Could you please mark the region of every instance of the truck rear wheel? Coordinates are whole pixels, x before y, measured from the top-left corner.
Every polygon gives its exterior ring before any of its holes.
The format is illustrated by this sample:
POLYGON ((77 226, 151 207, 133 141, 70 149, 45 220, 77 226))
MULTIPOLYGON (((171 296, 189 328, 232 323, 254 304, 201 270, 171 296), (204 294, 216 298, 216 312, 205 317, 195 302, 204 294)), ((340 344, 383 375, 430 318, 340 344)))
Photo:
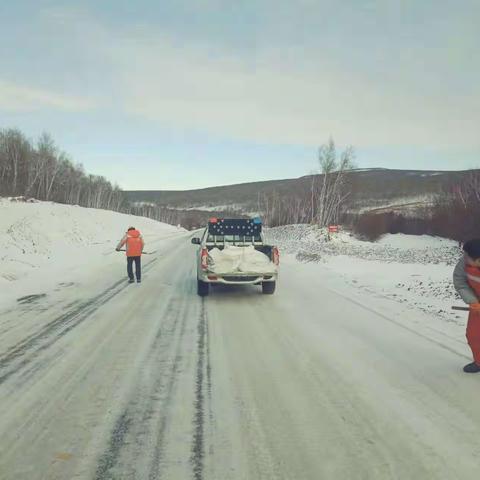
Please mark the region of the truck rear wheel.
POLYGON ((199 296, 207 296, 209 293, 209 283, 201 281, 202 280, 197 280, 197 292, 199 296))
POLYGON ((275 291, 276 286, 276 282, 274 281, 270 282, 263 282, 262 285, 262 293, 265 294, 273 294, 275 291))

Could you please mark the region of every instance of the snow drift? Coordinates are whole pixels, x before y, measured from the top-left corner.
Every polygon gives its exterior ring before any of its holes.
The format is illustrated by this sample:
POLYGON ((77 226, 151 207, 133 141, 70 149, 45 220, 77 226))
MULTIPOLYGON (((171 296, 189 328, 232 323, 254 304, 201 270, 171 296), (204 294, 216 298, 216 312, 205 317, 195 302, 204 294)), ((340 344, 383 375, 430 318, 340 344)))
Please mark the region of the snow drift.
POLYGON ((0 305, 9 297, 14 297, 42 288, 51 287, 72 275, 75 269, 82 271, 91 270, 111 257, 113 262, 121 260, 114 251, 116 245, 129 226, 134 226, 140 230, 145 238, 147 251, 155 248, 155 242, 168 236, 184 233, 184 230, 146 218, 117 213, 112 211, 79 207, 48 202, 27 202, 3 198, 0 203, 0 287, 3 293, 0 298, 0 305))

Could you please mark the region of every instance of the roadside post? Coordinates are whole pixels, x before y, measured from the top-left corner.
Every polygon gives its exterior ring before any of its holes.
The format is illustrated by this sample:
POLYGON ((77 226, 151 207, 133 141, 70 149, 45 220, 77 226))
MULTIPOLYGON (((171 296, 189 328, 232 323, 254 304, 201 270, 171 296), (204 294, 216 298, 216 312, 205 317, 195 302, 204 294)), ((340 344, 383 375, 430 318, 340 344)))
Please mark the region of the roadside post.
POLYGON ((339 232, 339 226, 337 225, 329 225, 328 230, 328 239, 330 242, 331 238, 331 234, 335 233, 335 234, 339 232))

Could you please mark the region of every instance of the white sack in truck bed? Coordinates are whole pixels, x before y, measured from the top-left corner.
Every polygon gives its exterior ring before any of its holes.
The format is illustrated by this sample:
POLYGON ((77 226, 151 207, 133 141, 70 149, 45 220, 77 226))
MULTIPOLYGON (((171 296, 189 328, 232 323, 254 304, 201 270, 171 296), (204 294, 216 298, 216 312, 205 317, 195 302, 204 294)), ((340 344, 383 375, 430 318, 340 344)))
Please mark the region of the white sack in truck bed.
POLYGON ((223 250, 215 248, 209 251, 209 271, 219 274, 229 274, 237 272, 267 274, 276 272, 276 266, 267 255, 255 249, 253 245, 244 247, 226 245, 223 250))

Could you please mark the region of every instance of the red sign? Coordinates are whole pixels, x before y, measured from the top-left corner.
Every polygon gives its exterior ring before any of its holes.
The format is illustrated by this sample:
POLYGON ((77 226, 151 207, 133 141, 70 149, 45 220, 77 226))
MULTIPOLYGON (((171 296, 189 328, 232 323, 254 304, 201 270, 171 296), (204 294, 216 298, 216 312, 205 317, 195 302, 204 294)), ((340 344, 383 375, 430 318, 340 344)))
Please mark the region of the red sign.
POLYGON ((338 233, 339 229, 339 226, 335 225, 331 225, 328 227, 328 231, 331 233, 338 233))

